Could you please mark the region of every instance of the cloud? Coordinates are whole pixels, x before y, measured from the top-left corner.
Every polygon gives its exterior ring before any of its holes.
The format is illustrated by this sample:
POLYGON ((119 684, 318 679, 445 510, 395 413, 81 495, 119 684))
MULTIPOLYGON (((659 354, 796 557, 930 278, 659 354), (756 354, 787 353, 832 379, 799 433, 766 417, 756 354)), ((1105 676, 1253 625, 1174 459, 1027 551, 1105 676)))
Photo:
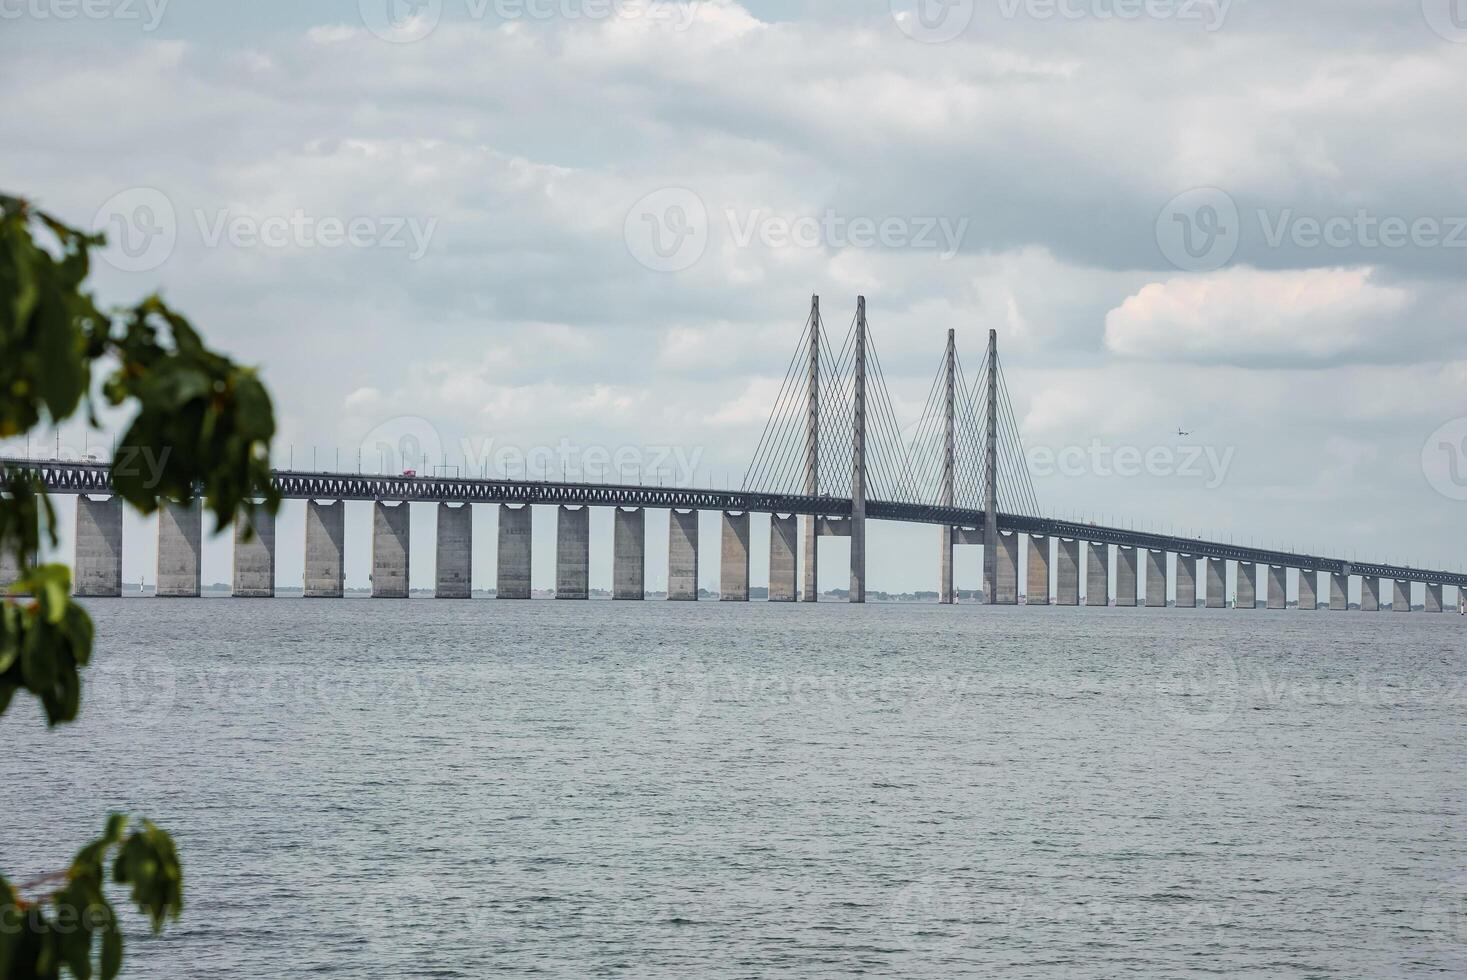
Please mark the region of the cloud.
POLYGON ((1145 286, 1105 315, 1105 347, 1118 354, 1156 359, 1238 364, 1331 363, 1349 359, 1375 348, 1410 305, 1410 295, 1405 289, 1373 283, 1371 268, 1314 269, 1291 272, 1271 272, 1239 267, 1204 276, 1182 276, 1145 286))

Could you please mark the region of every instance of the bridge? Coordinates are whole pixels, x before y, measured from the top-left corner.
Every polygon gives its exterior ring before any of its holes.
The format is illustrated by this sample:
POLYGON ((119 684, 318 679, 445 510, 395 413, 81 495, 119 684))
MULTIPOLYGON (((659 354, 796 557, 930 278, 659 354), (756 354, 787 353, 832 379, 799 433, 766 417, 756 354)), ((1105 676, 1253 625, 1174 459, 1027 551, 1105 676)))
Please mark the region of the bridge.
MULTIPOLYGON (((1426 611, 1443 611, 1443 588, 1467 588, 1463 573, 1272 550, 1045 517, 1033 492, 993 330, 978 375, 970 385, 951 330, 920 420, 905 429, 897 422, 861 297, 839 349, 830 341, 816 296, 741 489, 725 490, 526 479, 277 471, 271 477, 282 498, 307 501, 303 595, 321 599, 344 596, 344 501, 373 501, 372 595, 384 599, 409 595, 410 502, 438 504, 435 594, 443 599, 471 597, 472 505, 498 505, 497 597, 528 599, 531 594, 531 506, 557 506, 556 597, 589 598, 589 508, 613 507, 613 597, 636 600, 645 598, 645 511, 664 510, 669 514, 668 599, 698 599, 699 511, 721 512, 719 598, 728 601, 749 600, 751 515, 770 515, 769 600, 815 602, 820 537, 850 538, 850 602, 865 602, 867 520, 931 524, 937 528, 940 603, 954 603, 953 559, 956 546, 983 545, 984 599, 991 604, 1080 605, 1083 575, 1085 605, 1166 607, 1171 584, 1177 606, 1226 607, 1227 563, 1236 564, 1236 608, 1286 609, 1289 576, 1297 577, 1298 609, 1318 609, 1320 575, 1326 575, 1328 608, 1345 610, 1351 576, 1361 579, 1361 610, 1380 610, 1382 583, 1390 582, 1392 609, 1408 613, 1413 583, 1424 584, 1426 611), (1027 553, 1024 589, 1019 582, 1020 551, 1027 553)), ((77 498, 74 579, 77 596, 122 595, 122 501, 112 493, 109 463, 0 458, 0 476, 22 469, 38 476, 49 492, 77 498)), ((198 501, 165 503, 158 516, 157 595, 189 598, 201 594, 202 512, 198 501)), ((235 596, 275 596, 275 518, 260 513, 250 534, 236 521, 233 566, 235 596)), ((0 582, 15 571, 0 567, 0 582)))

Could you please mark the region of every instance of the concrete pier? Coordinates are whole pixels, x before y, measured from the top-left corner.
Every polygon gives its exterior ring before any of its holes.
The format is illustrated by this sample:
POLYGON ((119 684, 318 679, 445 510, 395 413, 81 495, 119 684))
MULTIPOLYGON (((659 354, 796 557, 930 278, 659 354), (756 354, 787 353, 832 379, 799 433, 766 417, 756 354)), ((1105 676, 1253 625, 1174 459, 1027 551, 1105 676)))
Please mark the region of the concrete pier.
POLYGON ((166 500, 158 512, 158 535, 156 593, 157 597, 198 597, 201 592, 202 511, 200 502, 197 498, 188 505, 166 500))
POLYGON ((1109 606, 1109 591, 1108 546, 1091 542, 1087 546, 1086 606, 1109 606))
POLYGON ((997 536, 997 563, 995 568, 996 582, 996 595, 993 601, 997 604, 1014 605, 1018 604, 1018 566, 1020 543, 1019 533, 1001 532, 997 536))
POLYGON ((803 518, 804 524, 804 544, 802 594, 802 602, 818 602, 818 517, 811 515, 803 518))
POLYGON ((1146 569, 1146 606, 1150 608, 1165 608, 1167 604, 1167 561, 1166 552, 1147 549, 1146 569))
POLYGON ((1136 548, 1127 546, 1118 546, 1116 552, 1116 606, 1121 607, 1135 607, 1138 603, 1138 557, 1136 548))
POLYGON ((6 591, 19 580, 21 572, 20 565, 7 548, 0 556, 0 592, 6 591))
POLYGON ((720 557, 720 600, 747 602, 749 598, 750 567, 749 563, 750 519, 747 512, 737 514, 724 512, 722 516, 722 527, 720 557))
POLYGON ((410 546, 410 505, 404 502, 391 506, 382 501, 375 501, 373 508, 373 528, 371 594, 373 598, 409 598, 410 546))
POLYGON ((236 597, 255 598, 273 598, 275 593, 276 549, 275 516, 262 510, 255 512, 252 518, 237 515, 234 527, 233 582, 232 594, 236 597), (254 531, 246 541, 246 533, 249 529, 254 531))
POLYGON ((437 508, 435 581, 435 597, 442 599, 468 599, 472 597, 472 505, 466 504, 455 506, 440 502, 437 508))
POLYGON ((1298 569, 1298 601, 1297 608, 1301 610, 1316 611, 1318 607, 1318 572, 1314 569, 1298 569))
POLYGON ((307 503, 303 584, 303 596, 307 598, 341 598, 344 594, 344 502, 340 500, 325 504, 310 499, 307 503))
POLYGON ((589 507, 572 508, 563 505, 558 508, 556 585, 555 598, 566 600, 585 600, 589 598, 589 507))
POLYGON ((1177 608, 1196 608, 1198 596, 1197 581, 1197 556, 1178 554, 1176 558, 1176 596, 1175 603, 1177 608))
POLYGON ((121 595, 122 583, 122 499, 118 497, 95 499, 81 493, 76 499, 76 526, 74 546, 73 584, 74 594, 79 597, 116 597, 121 595))
POLYGON ((1050 605, 1050 538, 1046 536, 1030 535, 1027 560, 1026 605, 1050 605))
POLYGON ((1343 611, 1348 609, 1348 581, 1349 577, 1347 573, 1330 573, 1330 586, 1329 609, 1333 611, 1343 611))
POLYGON ((1282 610, 1287 608, 1287 567, 1270 565, 1268 571, 1266 605, 1269 610, 1282 610))
POLYGON ((1438 584, 1426 583, 1425 590, 1424 611, 1431 613, 1442 613, 1443 607, 1442 586, 1438 584))
MULTIPOLYGON (((683 512, 672 510, 669 514, 669 557, 667 599, 675 601, 697 601, 699 596, 698 574, 699 570, 699 515, 697 511, 683 512)), ((811 573, 813 566, 807 562, 807 573, 811 573)), ((807 518, 811 523, 809 527, 813 528, 813 519, 807 518)))
POLYGON ((1380 607, 1379 593, 1380 587, 1380 580, 1373 576, 1362 576, 1360 611, 1379 611, 1380 607))
POLYGON ((640 601, 645 599, 645 513, 643 509, 625 510, 617 507, 614 511, 613 546, 613 599, 627 601, 640 601))
POLYGON ((1394 580, 1393 597, 1393 612, 1411 612, 1411 585, 1410 581, 1394 580))
POLYGON ((1061 538, 1057 539, 1056 604, 1063 606, 1079 606, 1079 559, 1080 541, 1061 538))
POLYGON ((954 558, 952 530, 951 525, 943 525, 938 528, 940 549, 939 562, 939 604, 953 604, 957 601, 954 585, 954 558))
POLYGON ((1237 565, 1237 582, 1235 608, 1249 610, 1257 609, 1257 567, 1255 563, 1239 561, 1237 565))
POLYGON ((1209 558, 1205 560, 1206 570, 1206 608, 1226 608, 1226 564, 1225 560, 1209 558))
POLYGON ((776 602, 792 602, 798 599, 797 578, 797 543, 798 525, 795 515, 783 516, 771 515, 770 525, 769 576, 769 600, 776 602))
POLYGON ((496 597, 500 599, 526 600, 532 598, 532 508, 527 505, 516 508, 502 503, 498 509, 496 597))

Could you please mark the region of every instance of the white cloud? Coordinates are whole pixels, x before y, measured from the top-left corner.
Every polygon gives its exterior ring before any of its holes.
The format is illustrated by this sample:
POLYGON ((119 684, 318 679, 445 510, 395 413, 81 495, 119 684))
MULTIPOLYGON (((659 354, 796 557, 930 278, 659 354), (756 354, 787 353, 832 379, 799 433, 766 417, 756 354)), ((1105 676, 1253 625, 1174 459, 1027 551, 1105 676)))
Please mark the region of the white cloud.
POLYGON ((1405 289, 1375 284, 1370 268, 1335 269, 1329 268, 1282 272, 1237 268, 1202 276, 1181 276, 1145 286, 1105 315, 1105 341, 1110 351, 1129 356, 1231 363, 1322 362, 1337 361, 1373 346, 1409 306, 1410 295, 1405 289))

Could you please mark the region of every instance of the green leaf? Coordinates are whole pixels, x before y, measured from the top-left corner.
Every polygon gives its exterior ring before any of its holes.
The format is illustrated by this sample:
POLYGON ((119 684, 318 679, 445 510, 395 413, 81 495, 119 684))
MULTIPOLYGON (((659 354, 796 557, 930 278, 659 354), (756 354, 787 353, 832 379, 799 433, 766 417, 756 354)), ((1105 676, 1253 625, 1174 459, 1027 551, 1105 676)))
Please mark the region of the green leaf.
POLYGON ((112 980, 119 974, 123 958, 123 935, 115 926, 111 926, 102 932, 100 971, 102 980, 112 980))

